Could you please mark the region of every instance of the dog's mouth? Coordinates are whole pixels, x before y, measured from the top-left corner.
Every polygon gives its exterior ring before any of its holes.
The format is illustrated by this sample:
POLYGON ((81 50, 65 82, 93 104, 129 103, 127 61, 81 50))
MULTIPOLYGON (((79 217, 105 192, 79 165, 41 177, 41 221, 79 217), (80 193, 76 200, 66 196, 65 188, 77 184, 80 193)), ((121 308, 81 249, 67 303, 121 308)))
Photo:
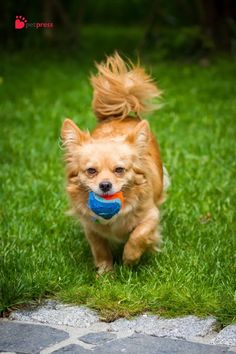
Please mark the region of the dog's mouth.
POLYGON ((100 197, 111 197, 120 192, 118 189, 117 191, 101 192, 94 191, 94 193, 100 197))
POLYGON ((95 189, 92 189, 90 190, 98 196, 101 197, 111 197, 116 194, 122 191, 119 189, 115 190, 117 189, 112 188, 110 191, 104 192, 99 189, 93 188, 95 189))

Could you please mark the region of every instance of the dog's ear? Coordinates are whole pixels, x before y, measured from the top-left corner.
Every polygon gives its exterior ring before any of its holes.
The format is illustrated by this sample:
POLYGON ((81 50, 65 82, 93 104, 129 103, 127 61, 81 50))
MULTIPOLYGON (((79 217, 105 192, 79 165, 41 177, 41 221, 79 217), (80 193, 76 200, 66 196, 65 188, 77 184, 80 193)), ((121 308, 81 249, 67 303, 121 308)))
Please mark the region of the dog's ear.
POLYGON ((127 136, 127 141, 132 144, 136 145, 137 149, 141 152, 146 151, 151 135, 150 129, 148 121, 144 120, 141 121, 141 122, 137 124, 133 132, 127 136))
POLYGON ((89 140, 90 136, 90 134, 85 132, 82 132, 73 121, 69 119, 65 119, 65 121, 63 123, 61 130, 61 137, 63 141, 63 143, 66 147, 70 147, 76 145, 81 145, 85 142, 89 140))

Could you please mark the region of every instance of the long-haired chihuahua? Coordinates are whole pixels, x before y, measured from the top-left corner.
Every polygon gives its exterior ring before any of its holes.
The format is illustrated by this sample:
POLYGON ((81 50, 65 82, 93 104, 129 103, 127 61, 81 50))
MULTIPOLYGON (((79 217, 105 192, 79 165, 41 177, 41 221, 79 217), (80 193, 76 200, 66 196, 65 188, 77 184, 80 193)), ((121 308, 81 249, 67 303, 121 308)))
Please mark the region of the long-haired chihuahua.
POLYGON ((92 133, 81 131, 73 121, 66 119, 63 124, 61 134, 65 150, 65 157, 67 173, 67 191, 71 201, 72 211, 80 220, 91 248, 95 264, 99 273, 112 270, 113 266, 113 260, 111 243, 124 243, 123 260, 124 265, 131 265, 137 262, 145 251, 158 251, 161 239, 159 228, 160 215, 159 208, 164 199, 164 173, 158 145, 154 136, 151 132, 148 122, 140 117, 141 113, 152 109, 151 100, 160 96, 160 91, 151 79, 139 65, 135 66, 130 62, 126 64, 116 52, 114 55, 107 58, 106 62, 97 65, 98 73, 90 78, 94 90, 92 104, 98 123, 92 133), (121 191, 123 198, 123 206, 118 213, 110 218, 104 218, 90 209, 88 202, 90 192, 99 198, 105 195, 112 196, 121 191))

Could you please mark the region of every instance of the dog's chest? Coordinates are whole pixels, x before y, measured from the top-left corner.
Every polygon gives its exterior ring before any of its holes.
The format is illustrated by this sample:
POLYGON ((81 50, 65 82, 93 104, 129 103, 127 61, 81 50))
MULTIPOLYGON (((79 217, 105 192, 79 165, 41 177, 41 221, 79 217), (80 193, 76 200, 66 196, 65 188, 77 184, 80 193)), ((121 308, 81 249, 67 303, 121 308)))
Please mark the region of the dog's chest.
POLYGON ((94 227, 99 234, 103 237, 111 241, 117 242, 118 243, 122 243, 126 242, 130 234, 134 229, 137 225, 137 218, 133 213, 133 216, 130 212, 130 215, 120 216, 116 216, 106 223, 101 223, 103 222, 96 223, 96 227, 94 224, 94 227))

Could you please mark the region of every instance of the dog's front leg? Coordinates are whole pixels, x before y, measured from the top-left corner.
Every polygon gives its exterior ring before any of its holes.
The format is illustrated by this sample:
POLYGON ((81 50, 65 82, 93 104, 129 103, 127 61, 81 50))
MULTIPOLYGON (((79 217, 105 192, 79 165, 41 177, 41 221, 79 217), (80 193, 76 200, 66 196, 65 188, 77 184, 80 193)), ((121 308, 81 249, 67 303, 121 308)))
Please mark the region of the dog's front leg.
POLYGON ((100 274, 111 271, 113 268, 113 260, 111 251, 109 245, 108 241, 100 236, 98 234, 91 230, 86 230, 86 236, 90 245, 94 260, 98 273, 100 274))
POLYGON ((123 255, 123 263, 126 265, 131 265, 137 263, 142 255, 146 250, 157 251, 161 240, 160 234, 158 233, 157 228, 159 221, 159 210, 155 207, 149 211, 142 220, 136 227, 130 235, 129 239, 125 245, 123 255))

